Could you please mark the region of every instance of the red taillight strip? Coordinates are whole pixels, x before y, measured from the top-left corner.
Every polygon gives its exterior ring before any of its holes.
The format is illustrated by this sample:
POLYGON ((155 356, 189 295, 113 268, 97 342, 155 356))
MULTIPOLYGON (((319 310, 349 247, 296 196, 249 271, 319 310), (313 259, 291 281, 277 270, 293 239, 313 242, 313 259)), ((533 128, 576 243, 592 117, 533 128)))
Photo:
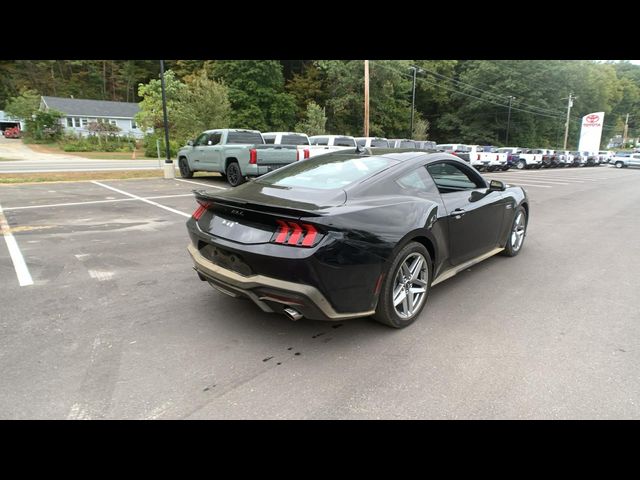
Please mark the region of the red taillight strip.
POLYGON ((197 209, 193 212, 192 216, 195 220, 199 220, 200 218, 207 209, 207 206, 202 204, 200 204, 197 209))
POLYGON ((289 228, 285 222, 281 220, 276 220, 276 221, 280 226, 280 228, 278 232, 277 231, 278 235, 275 240, 276 243, 284 243, 286 238, 289 231, 289 228))
POLYGON ((312 225, 308 224, 304 224, 302 225, 306 228, 307 232, 303 240, 301 245, 304 246, 312 246, 314 242, 317 235, 317 230, 312 225))
POLYGON ((302 233, 302 229, 300 225, 296 223, 292 222, 289 222, 289 225, 293 228, 293 232, 290 237, 287 243, 290 245, 297 245, 299 239, 302 233))

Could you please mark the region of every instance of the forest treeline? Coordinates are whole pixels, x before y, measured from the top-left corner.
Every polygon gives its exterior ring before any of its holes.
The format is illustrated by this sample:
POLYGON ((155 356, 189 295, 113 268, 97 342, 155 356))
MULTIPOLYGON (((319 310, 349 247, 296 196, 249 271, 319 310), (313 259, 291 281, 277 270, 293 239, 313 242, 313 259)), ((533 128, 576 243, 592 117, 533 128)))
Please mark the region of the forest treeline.
MULTIPOLYGON (((562 145, 569 93, 575 97, 570 119, 569 146, 577 147, 581 117, 590 112, 605 111, 603 145, 613 135, 621 135, 628 114, 629 137, 640 136, 640 66, 625 62, 538 60, 370 60, 370 134, 392 138, 411 137, 438 141, 505 145, 508 124, 510 145, 554 148, 562 145), (414 68, 416 78, 414 131, 410 132, 410 124, 414 68)), ((229 126, 262 130, 291 130, 304 124, 311 108, 320 108, 326 119, 326 133, 363 136, 364 61, 323 60, 255 60, 243 61, 221 60, 166 60, 166 69, 174 73, 176 80, 187 84, 208 79, 224 86, 230 107, 229 126)), ((139 87, 159 78, 159 62, 146 60, 2 60, 0 64, 0 110, 14 97, 29 89, 43 95, 136 102, 144 100, 139 87)))

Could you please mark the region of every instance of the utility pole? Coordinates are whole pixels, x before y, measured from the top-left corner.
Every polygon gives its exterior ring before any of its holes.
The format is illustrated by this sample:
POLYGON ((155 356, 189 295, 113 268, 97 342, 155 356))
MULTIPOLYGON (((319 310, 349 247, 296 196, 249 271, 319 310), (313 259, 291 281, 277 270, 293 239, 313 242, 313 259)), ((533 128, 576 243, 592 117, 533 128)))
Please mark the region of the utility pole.
POLYGON ((568 107, 565 128, 564 145, 563 150, 566 150, 567 148, 568 131, 569 127, 570 111, 573 104, 572 92, 571 92, 568 98, 568 107))
POLYGON ((627 143, 628 125, 629 113, 627 113, 625 123, 623 137, 623 148, 625 148, 625 144, 627 143))
POLYGON ((161 80, 162 101, 163 111, 163 117, 165 136, 166 154, 166 158, 164 166, 164 179, 170 179, 175 178, 175 170, 170 154, 170 148, 168 128, 168 119, 166 103, 166 95, 164 73, 164 60, 160 60, 161 80))
POLYGON ((364 64, 364 136, 367 137, 369 136, 369 61, 365 59, 364 64))
POLYGON ((509 96, 508 118, 508 122, 506 134, 506 140, 505 142, 507 147, 508 145, 509 135, 510 125, 510 121, 511 109, 512 101, 516 98, 513 96, 509 96))
POLYGON ((410 124, 410 133, 408 138, 411 139, 413 138, 414 115, 415 107, 415 95, 416 81, 417 67, 413 66, 409 67, 409 68, 413 69, 413 76, 412 99, 411 117, 410 124))

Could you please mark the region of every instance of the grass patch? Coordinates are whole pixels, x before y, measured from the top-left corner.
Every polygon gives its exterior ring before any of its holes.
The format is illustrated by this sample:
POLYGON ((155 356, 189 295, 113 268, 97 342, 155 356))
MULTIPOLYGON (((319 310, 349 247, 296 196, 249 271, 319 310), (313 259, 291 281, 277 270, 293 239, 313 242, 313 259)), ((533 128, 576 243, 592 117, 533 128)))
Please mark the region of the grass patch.
MULTIPOLYGON (((53 143, 54 144, 29 144, 29 148, 36 152, 43 153, 48 153, 65 155, 82 157, 92 159, 103 159, 116 160, 120 159, 127 160, 132 160, 132 152, 66 152, 60 148, 57 144, 53 143)), ((136 159, 157 159, 157 157, 150 157, 144 156, 144 151, 139 149, 136 152, 136 159)))
POLYGON ((17 159, 12 159, 8 158, 0 157, 0 161, 21 161, 17 159))
POLYGON ((163 171, 159 170, 110 171, 98 172, 49 172, 0 174, 0 184, 12 184, 42 182, 79 181, 122 179, 149 178, 163 178, 163 171))

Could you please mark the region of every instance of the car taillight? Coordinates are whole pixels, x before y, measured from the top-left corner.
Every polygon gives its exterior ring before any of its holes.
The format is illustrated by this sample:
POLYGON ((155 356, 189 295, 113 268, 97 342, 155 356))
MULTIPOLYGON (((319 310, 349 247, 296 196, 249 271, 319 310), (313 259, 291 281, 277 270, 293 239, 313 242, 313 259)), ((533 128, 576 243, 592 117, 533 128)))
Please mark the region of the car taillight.
POLYGON ((255 149, 250 149, 250 158, 249 163, 252 164, 256 164, 257 162, 257 150, 255 149))
POLYGON ((477 160, 479 161, 481 156, 480 155, 479 153, 477 156, 477 160))
POLYGON ((314 244, 318 236, 318 231, 313 225, 281 220, 275 220, 279 226, 272 239, 272 242, 280 244, 302 247, 312 247, 314 244))
POLYGON ((496 159, 498 162, 499 158, 499 155, 496 155, 496 159))
POLYGON ((200 199, 196 200, 199 205, 197 209, 193 212, 192 216, 196 221, 200 219, 201 217, 211 204, 210 203, 200 199))
POLYGON ((304 149, 304 159, 308 159, 310 156, 310 150, 308 149, 304 149))

